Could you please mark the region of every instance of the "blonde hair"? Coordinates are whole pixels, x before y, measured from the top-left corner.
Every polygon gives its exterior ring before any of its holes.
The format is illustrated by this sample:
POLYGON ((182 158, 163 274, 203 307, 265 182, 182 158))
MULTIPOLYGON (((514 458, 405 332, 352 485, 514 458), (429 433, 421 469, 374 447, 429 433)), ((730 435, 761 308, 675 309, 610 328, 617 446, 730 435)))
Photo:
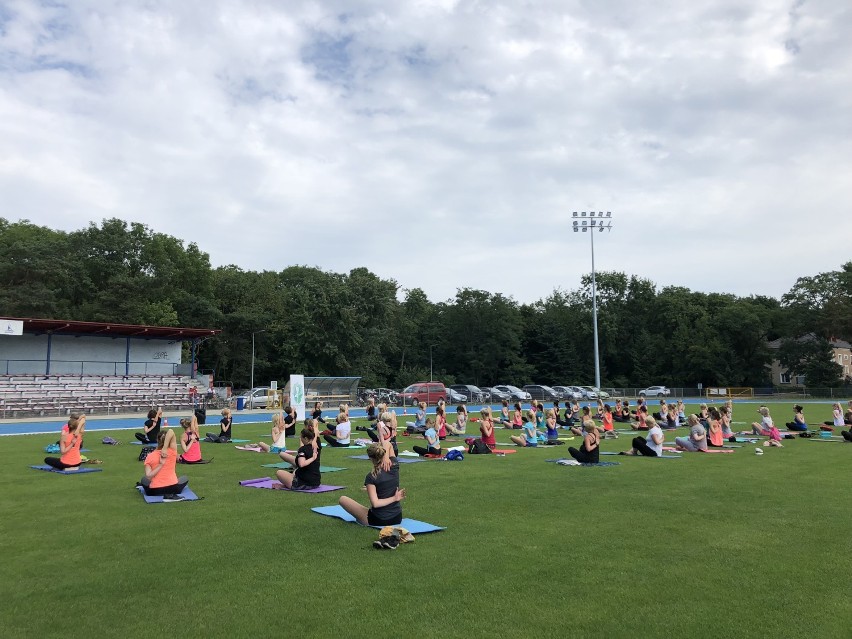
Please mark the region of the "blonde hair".
POLYGON ((690 414, 688 418, 688 422, 690 426, 694 426, 699 424, 699 418, 694 414, 690 414))
POLYGON ((644 419, 644 421, 645 425, 649 427, 649 428, 657 425, 655 419, 652 417, 654 416, 646 415, 644 419))
POLYGON ((228 408, 224 408, 221 412, 222 415, 225 416, 231 416, 231 410, 228 408))
POLYGON ((492 411, 491 407, 487 406, 486 406, 481 409, 480 414, 484 417, 490 419, 492 411))
POLYGON ((387 453, 385 449, 381 444, 373 443, 367 448, 367 454, 374 466, 371 474, 373 477, 377 477, 379 473, 381 463, 387 453))
POLYGON ((593 432, 597 430, 597 426, 592 418, 588 417, 583 419, 583 427, 585 431, 589 433, 593 432))
POLYGON ((380 421, 390 423, 394 420, 393 419, 391 413, 385 410, 385 411, 381 413, 380 417, 380 421))
POLYGON ((769 410, 766 406, 762 406, 758 409, 758 413, 765 417, 769 416, 769 410))

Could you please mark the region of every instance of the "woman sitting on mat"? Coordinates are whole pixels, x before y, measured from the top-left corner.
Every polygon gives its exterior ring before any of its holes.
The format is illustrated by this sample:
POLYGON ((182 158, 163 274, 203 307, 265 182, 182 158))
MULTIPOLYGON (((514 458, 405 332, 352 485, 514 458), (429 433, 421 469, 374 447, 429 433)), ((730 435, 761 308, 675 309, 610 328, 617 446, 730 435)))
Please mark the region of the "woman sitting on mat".
POLYGON ((679 420, 677 412, 677 408, 675 404, 669 404, 666 413, 660 423, 661 428, 665 430, 676 430, 679 426, 679 420))
POLYGON ((770 415, 769 409, 765 406, 761 406, 757 411, 761 416, 761 423, 753 422, 751 434, 769 437, 774 426, 774 423, 770 415))
POLYGON ((695 415, 698 417, 699 421, 706 429, 709 424, 709 409, 707 403, 702 403, 700 406, 700 411, 695 415))
POLYGON ((334 435, 324 435, 325 440, 331 447, 348 447, 351 442, 351 425, 346 414, 344 413, 339 413, 334 435))
POLYGON ((653 417, 658 421, 665 421, 667 417, 668 413, 668 402, 664 399, 660 399, 659 404, 659 411, 652 414, 653 417))
POLYGON ((520 403, 514 403, 514 409, 512 423, 512 430, 519 430, 524 428, 523 423, 523 412, 520 403))
POLYGON ((439 440, 444 440, 447 435, 447 422, 444 409, 439 403, 436 409, 435 428, 438 434, 439 440))
POLYGON ((408 434, 425 432, 426 428, 426 408, 427 406, 425 402, 419 402, 417 411, 415 415, 415 421, 411 422, 411 421, 406 422, 406 433, 408 434))
POLYGON ((809 429, 803 414, 803 407, 797 404, 793 407, 794 413, 794 417, 793 421, 786 424, 787 429, 791 431, 803 432, 809 429))
POLYGON ((729 410, 727 406, 723 405, 719 410, 721 422, 723 437, 729 441, 736 442, 736 436, 731 427, 731 420, 729 410))
POLYGON ((630 423, 630 408, 628 400, 617 400, 615 409, 613 413, 613 421, 620 423, 630 423))
POLYGON ((45 457, 44 463, 58 470, 78 470, 82 460, 80 453, 85 427, 86 419, 85 415, 71 415, 67 425, 67 430, 63 428, 59 443, 61 456, 59 458, 53 457, 45 457))
POLYGON ((176 438, 172 429, 159 432, 157 449, 146 456, 145 463, 145 475, 137 485, 141 485, 146 495, 152 496, 157 495, 179 495, 189 482, 186 476, 176 477, 175 466, 177 461, 176 438))
POLYGON ((559 439, 558 425, 556 419, 556 409, 547 409, 544 425, 546 430, 547 444, 550 445, 557 445, 564 444, 559 439))
POLYGON ((614 428, 614 418, 611 407, 607 404, 604 404, 602 422, 604 434, 603 434, 604 438, 610 438, 614 439, 618 438, 618 434, 614 428))
POLYGON ((437 429, 427 419, 427 424, 429 427, 424 434, 427 443, 427 447, 417 446, 413 446, 413 451, 421 456, 432 455, 440 456, 442 453, 440 441, 437 429))
POLYGON ((631 422, 631 426, 636 430, 648 430, 648 424, 646 418, 650 416, 653 420, 653 417, 647 414, 647 406, 643 404, 638 407, 636 417, 637 422, 631 422))
POLYGON ((220 433, 218 436, 212 433, 206 433, 206 441, 213 443, 227 443, 231 441, 232 435, 232 419, 231 410, 228 408, 224 408, 221 413, 223 417, 220 421, 220 433))
POLYGON ((647 439, 641 436, 634 437, 632 441, 632 449, 619 453, 623 455, 636 455, 654 457, 661 457, 663 453, 663 444, 665 440, 664 433, 652 416, 647 416, 646 419, 649 430, 647 439))
POLYGON ((494 431, 494 421, 493 423, 491 408, 486 406, 480 411, 481 417, 479 428, 482 441, 487 447, 493 450, 496 446, 496 441, 494 431))
POLYGON ((566 401, 565 408, 561 425, 564 428, 568 429, 572 428, 577 420, 577 414, 574 409, 572 402, 566 401))
POLYGON ((683 425, 687 423, 687 418, 685 412, 685 406, 683 400, 678 400, 676 404, 676 408, 678 420, 678 425, 683 425))
POLYGON ((377 411, 374 397, 369 397, 366 408, 366 415, 368 422, 368 426, 357 426, 355 431, 365 431, 369 432, 370 428, 377 422, 377 411))
POLYGON ((512 423, 510 417, 508 400, 503 399, 501 403, 501 412, 499 420, 499 423, 504 426, 511 427, 512 423))
POLYGON ((194 413, 190 419, 184 418, 180 419, 180 424, 183 429, 183 433, 180 442, 183 452, 178 458, 178 463, 189 464, 203 463, 198 430, 197 418, 194 413))
POLYGON ((369 508, 363 506, 351 498, 344 496, 339 499, 339 504, 362 525, 377 526, 386 526, 399 524, 402 520, 402 509, 400 503, 406 496, 405 490, 399 487, 399 463, 393 463, 388 467, 387 463, 389 450, 379 444, 371 444, 368 449, 367 453, 374 466, 372 471, 365 477, 364 483, 370 504, 369 508))
POLYGON ((844 418, 840 402, 836 402, 833 406, 833 420, 824 422, 820 429, 826 431, 832 431, 836 427, 840 428, 844 426, 844 418))
POLYGON ((155 443, 158 441, 158 436, 160 431, 162 416, 162 408, 150 410, 147 415, 147 419, 144 423, 143 428, 143 433, 135 433, 135 438, 139 441, 146 444, 155 443))
POLYGON ((584 440, 580 450, 570 446, 567 451, 575 460, 581 463, 599 463, 599 453, 600 435, 596 425, 591 418, 584 418, 583 424, 584 440))
POLYGON ((698 415, 693 414, 688 417, 688 424, 690 428, 690 435, 687 437, 676 437, 675 444, 678 449, 682 451, 695 452, 707 450, 707 443, 706 430, 700 421, 698 415))
POLYGON ((265 452, 279 453, 286 452, 286 444, 287 428, 285 424, 285 419, 281 413, 275 413, 272 418, 271 438, 273 442, 271 446, 264 442, 258 442, 254 445, 260 448, 265 452))
POLYGON ((446 426, 448 433, 454 435, 465 435, 466 427, 468 416, 466 406, 463 404, 459 404, 456 409, 457 414, 456 423, 452 424, 448 422, 446 426))
POLYGON ((316 420, 320 423, 324 424, 326 423, 322 416, 323 405, 323 401, 316 401, 314 407, 314 409, 312 413, 311 418, 316 420))
MULTIPOLYGON (((300 433, 301 446, 298 450, 294 460, 295 471, 291 473, 285 470, 278 470, 276 475, 283 488, 289 490, 308 490, 318 487, 321 483, 320 458, 320 444, 316 440, 317 435, 316 427, 310 428, 306 426, 300 433)), ((311 419, 312 424, 317 420, 311 419)))
POLYGON ((533 412, 529 410, 528 414, 522 417, 523 431, 521 435, 514 435, 510 436, 510 440, 518 446, 525 447, 537 447, 537 431, 535 427, 535 416, 533 412))
POLYGON ((709 407, 709 427, 707 431, 708 447, 721 448, 724 446, 724 437, 721 422, 721 416, 718 410, 714 407, 709 407))

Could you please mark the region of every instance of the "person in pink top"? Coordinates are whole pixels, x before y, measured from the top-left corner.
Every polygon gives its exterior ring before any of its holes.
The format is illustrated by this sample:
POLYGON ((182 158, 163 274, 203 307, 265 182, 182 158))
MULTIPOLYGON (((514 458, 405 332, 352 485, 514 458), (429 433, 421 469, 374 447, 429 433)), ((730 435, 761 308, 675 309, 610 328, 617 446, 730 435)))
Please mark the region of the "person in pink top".
POLYGON ((80 453, 86 420, 85 415, 72 415, 68 422, 67 431, 64 427, 60 441, 60 451, 61 455, 59 458, 51 457, 44 458, 44 463, 58 470, 77 470, 81 464, 82 460, 80 453))
POLYGON ((186 476, 177 477, 175 469, 177 461, 176 439, 173 430, 161 431, 158 437, 157 449, 148 455, 145 460, 145 475, 138 484, 142 486, 146 494, 150 496, 161 495, 179 495, 189 482, 186 476))
POLYGON ((436 410, 436 424, 435 428, 438 434, 439 440, 444 440, 447 435, 446 418, 444 408, 439 405, 436 410))
POLYGON ((493 450, 496 446, 496 441, 494 433, 494 426, 491 409, 490 407, 484 407, 481 411, 481 418, 479 427, 482 441, 487 447, 493 450))
POLYGON ((190 419, 182 418, 179 423, 184 430, 180 441, 183 452, 178 458, 178 463, 193 464, 203 462, 198 431, 198 425, 196 416, 194 414, 190 419))

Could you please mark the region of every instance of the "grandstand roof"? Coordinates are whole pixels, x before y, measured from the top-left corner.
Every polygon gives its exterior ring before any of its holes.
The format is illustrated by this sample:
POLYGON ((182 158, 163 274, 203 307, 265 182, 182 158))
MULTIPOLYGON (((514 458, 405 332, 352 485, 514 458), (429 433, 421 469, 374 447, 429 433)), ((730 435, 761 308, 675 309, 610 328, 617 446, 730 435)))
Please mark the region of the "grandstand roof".
POLYGON ((218 329, 211 329, 153 326, 100 322, 87 322, 64 320, 25 318, 5 318, 24 322, 23 333, 34 334, 53 334, 128 337, 180 340, 190 340, 203 337, 215 336, 222 332, 218 329))

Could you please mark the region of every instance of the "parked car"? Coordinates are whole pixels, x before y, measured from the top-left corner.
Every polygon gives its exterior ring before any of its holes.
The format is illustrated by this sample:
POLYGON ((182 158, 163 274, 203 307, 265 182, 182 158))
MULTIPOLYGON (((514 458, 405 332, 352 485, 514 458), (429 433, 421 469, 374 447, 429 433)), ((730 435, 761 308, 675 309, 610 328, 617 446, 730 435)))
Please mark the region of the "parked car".
POLYGON ((670 395, 670 389, 664 386, 651 386, 638 392, 638 396, 641 397, 651 396, 652 397, 666 397, 670 395))
POLYGON ((529 393, 511 385, 497 385, 492 388, 510 395, 509 399, 517 401, 530 401, 532 398, 529 393))
POLYGON ((560 399, 571 400, 579 400, 583 399, 583 394, 575 389, 575 387, 567 386, 563 386, 553 386, 552 388, 560 395, 560 399))
POLYGON ((266 408, 268 403, 268 392, 271 387, 256 387, 244 392, 236 399, 235 403, 238 403, 241 398, 246 409, 259 408, 266 408))
POLYGON ((482 387, 481 389, 485 396, 484 401, 496 402, 500 402, 504 400, 508 401, 511 400, 511 394, 489 387, 482 387))
POLYGON ((588 399, 609 399, 610 396, 608 392, 602 391, 596 387, 588 386, 580 386, 579 388, 586 392, 588 399))
POLYGON ((405 405, 409 406, 422 401, 430 405, 434 405, 440 400, 446 401, 448 396, 447 389, 442 382, 418 382, 409 386, 403 390, 399 398, 405 405))
POLYGON ((544 385, 537 385, 533 384, 531 385, 525 385, 522 390, 528 393, 533 400, 552 401, 560 398, 559 394, 551 387, 544 385))
POLYGON ((464 394, 454 390, 450 386, 447 390, 447 402, 453 404, 464 403, 468 401, 468 396, 464 394))
POLYGON ((486 401, 486 394, 479 387, 472 385, 466 385, 456 384, 449 387, 452 390, 467 396, 468 401, 480 403, 486 401))

